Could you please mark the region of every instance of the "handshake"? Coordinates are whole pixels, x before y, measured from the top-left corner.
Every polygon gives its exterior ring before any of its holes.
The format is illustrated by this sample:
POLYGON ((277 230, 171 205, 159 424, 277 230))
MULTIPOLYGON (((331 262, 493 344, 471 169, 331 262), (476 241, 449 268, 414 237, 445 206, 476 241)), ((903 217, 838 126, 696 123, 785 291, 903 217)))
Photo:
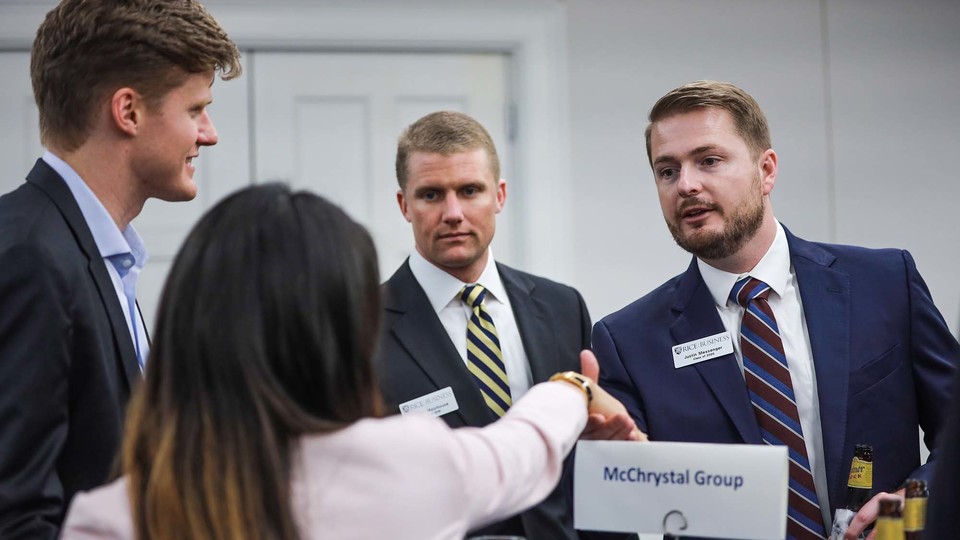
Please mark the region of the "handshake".
POLYGON ((603 389, 597 383, 599 376, 599 365, 595 356, 590 350, 583 350, 580 354, 582 375, 589 380, 590 397, 588 401, 588 423, 579 438, 583 440, 618 440, 647 441, 647 435, 639 430, 622 403, 603 389))

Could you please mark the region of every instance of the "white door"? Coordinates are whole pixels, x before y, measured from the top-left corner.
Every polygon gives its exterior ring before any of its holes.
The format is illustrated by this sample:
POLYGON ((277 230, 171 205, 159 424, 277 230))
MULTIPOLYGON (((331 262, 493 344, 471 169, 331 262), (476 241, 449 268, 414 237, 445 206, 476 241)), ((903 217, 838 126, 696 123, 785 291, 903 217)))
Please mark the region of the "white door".
MULTIPOLYGON (((508 58, 505 54, 297 53, 255 53, 250 63, 253 82, 256 181, 283 180, 300 189, 308 189, 331 199, 370 230, 379 251, 382 279, 388 278, 413 249, 412 231, 400 213, 396 200, 397 185, 394 166, 397 138, 405 127, 423 115, 438 110, 456 110, 472 115, 490 131, 505 166, 510 163, 505 120, 508 58)), ((509 261, 513 248, 508 212, 499 215, 495 249, 497 259, 509 261)), ((519 199, 512 199, 508 177, 508 207, 518 208, 519 199)))

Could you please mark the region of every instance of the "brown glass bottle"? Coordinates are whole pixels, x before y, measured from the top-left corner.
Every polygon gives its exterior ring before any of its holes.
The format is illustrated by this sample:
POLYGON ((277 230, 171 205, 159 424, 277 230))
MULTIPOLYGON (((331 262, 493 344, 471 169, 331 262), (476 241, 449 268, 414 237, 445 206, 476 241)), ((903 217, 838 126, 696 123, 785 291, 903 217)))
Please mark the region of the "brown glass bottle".
POLYGON ((846 508, 855 513, 871 498, 873 472, 873 447, 869 445, 857 444, 855 448, 848 479, 846 508))
MULTIPOLYGON (((857 444, 855 448, 848 477, 847 498, 846 507, 836 509, 830 533, 830 539, 838 539, 843 537, 856 514, 866 502, 870 500, 872 488, 873 468, 873 448, 869 445, 857 444)), ((866 537, 862 532, 857 539, 862 540, 866 537)))
POLYGON ((898 497, 882 497, 879 502, 879 512, 875 528, 876 536, 876 540, 904 540, 904 527, 903 518, 900 506, 901 502, 898 497))
POLYGON ((922 538, 922 534, 925 524, 925 518, 928 494, 927 486, 925 481, 918 479, 907 479, 905 486, 905 502, 903 514, 904 522, 904 532, 906 540, 918 540, 922 538))

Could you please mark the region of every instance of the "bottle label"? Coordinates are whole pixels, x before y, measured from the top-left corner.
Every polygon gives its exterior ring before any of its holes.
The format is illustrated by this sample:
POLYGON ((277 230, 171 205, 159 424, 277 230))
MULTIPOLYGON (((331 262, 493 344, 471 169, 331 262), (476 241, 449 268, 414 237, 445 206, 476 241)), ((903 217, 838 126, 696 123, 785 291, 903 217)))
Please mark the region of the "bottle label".
POLYGON ((865 461, 860 459, 855 456, 852 461, 848 482, 848 487, 866 489, 872 489, 873 483, 873 463, 870 461, 865 461))
POLYGON ((886 517, 879 517, 876 522, 876 526, 875 531, 876 533, 875 540, 903 540, 904 536, 904 527, 902 519, 886 517))
POLYGON ((927 503, 927 498, 923 497, 911 497, 905 499, 905 503, 903 515, 904 521, 904 527, 905 531, 922 531, 925 526, 925 519, 927 503))

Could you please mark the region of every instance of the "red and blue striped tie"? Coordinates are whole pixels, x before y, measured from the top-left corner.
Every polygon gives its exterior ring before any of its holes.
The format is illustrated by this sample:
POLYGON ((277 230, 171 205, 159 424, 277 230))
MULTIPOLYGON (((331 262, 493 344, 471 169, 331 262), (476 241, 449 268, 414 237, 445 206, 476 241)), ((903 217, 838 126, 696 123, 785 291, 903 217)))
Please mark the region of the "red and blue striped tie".
POLYGON ((736 283, 729 298, 745 308, 741 326, 741 347, 746 384, 760 429, 761 438, 766 444, 787 446, 789 458, 789 478, 787 539, 825 539, 825 530, 801 426, 789 369, 777 323, 767 299, 770 292, 769 286, 754 278, 746 277, 736 283))

